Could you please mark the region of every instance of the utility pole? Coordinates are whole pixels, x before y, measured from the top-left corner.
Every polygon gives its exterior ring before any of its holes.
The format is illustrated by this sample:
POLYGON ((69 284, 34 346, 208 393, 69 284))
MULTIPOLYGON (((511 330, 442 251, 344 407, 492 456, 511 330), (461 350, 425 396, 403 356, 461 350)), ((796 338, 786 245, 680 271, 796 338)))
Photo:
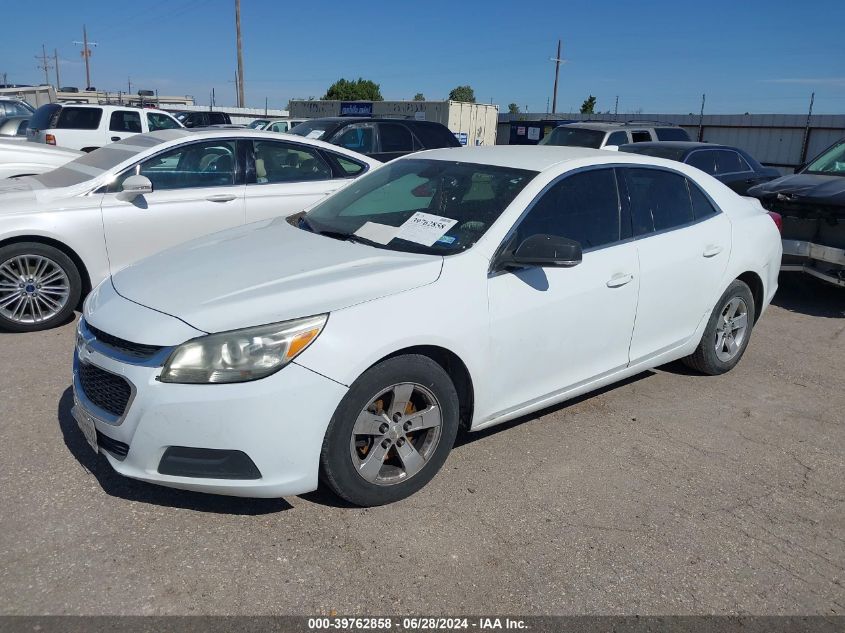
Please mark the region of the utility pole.
POLYGON ((49 63, 49 58, 46 54, 46 49, 44 44, 42 44, 42 56, 34 56, 41 61, 38 68, 43 70, 45 74, 45 85, 49 85, 49 71, 54 67, 49 63))
POLYGON ((614 121, 617 120, 618 110, 619 96, 618 98, 618 94, 615 99, 614 116, 614 121))
POLYGON ((244 72, 243 67, 242 44, 240 12, 240 0, 235 0, 235 16, 237 40, 237 48, 238 82, 237 86, 238 90, 238 107, 244 107, 244 72))
POLYGON ((702 143, 703 137, 703 116, 706 98, 706 94, 702 94, 701 108, 700 112, 698 136, 697 141, 702 143))
POLYGON ((60 80, 59 61, 57 50, 58 49, 54 49, 54 56, 56 76, 56 90, 59 91, 61 84, 60 80))
POLYGON ((89 42, 87 36, 87 29, 85 25, 83 25, 83 42, 74 41, 74 44, 78 45, 82 45, 81 55, 85 61, 86 75, 86 90, 91 87, 90 68, 90 58, 92 53, 90 46, 97 46, 97 42, 89 42))
POLYGON ((811 95, 806 123, 802 142, 802 146, 800 158, 800 164, 804 164, 807 159, 808 144, 811 127, 813 106, 814 106, 814 100, 815 94, 814 91, 811 95))
POLYGON ((552 106, 552 113, 555 113, 557 109, 557 98, 558 88, 559 68, 561 63, 565 63, 566 60, 561 58, 561 41, 559 38, 557 48, 557 56, 549 60, 555 62, 555 73, 552 106))

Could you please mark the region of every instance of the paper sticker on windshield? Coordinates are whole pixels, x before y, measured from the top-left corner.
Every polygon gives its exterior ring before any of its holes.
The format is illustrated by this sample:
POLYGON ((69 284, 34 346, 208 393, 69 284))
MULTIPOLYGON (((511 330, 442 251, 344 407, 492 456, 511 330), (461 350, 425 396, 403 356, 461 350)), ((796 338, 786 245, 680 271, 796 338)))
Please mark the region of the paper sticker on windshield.
POLYGON ((314 130, 313 130, 307 134, 306 138, 313 139, 318 139, 322 137, 325 131, 316 129, 314 130))
POLYGON ((431 246, 436 242, 453 226, 457 223, 457 220, 434 215, 423 212, 417 212, 400 226, 398 231, 395 237, 427 246, 431 246))
POLYGON ((398 227, 371 222, 365 222, 359 229, 354 232, 354 235, 376 243, 385 245, 391 241, 397 235, 398 227))

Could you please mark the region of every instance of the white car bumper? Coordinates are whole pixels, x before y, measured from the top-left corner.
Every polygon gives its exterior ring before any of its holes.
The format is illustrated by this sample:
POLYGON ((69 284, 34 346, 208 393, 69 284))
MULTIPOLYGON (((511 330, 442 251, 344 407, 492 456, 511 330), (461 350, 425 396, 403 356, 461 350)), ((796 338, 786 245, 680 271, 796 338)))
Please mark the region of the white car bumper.
POLYGON ((317 489, 319 457, 326 428, 347 388, 293 362, 268 378, 246 383, 211 385, 185 385, 158 382, 161 355, 146 363, 128 362, 125 356, 91 337, 83 323, 73 362, 74 415, 83 431, 96 428, 98 449, 119 474, 152 483, 196 491, 247 497, 276 497, 301 494, 317 489))

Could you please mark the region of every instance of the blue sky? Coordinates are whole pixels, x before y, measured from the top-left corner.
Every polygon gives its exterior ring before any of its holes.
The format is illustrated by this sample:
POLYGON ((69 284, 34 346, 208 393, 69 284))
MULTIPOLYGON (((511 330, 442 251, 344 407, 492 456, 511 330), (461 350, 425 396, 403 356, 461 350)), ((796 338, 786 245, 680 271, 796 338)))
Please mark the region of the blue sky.
MULTIPOLYGON (((569 61, 561 67, 557 111, 575 110, 590 93, 597 97, 599 111, 612 110, 618 94, 620 112, 686 113, 699 111, 702 92, 707 94, 706 113, 806 113, 810 93, 816 91, 815 113, 845 113, 845 50, 843 46, 844 0, 820 0, 810 3, 779 0, 604 2, 438 0, 357 2, 241 0, 247 106, 285 107, 289 98, 320 97, 335 79, 361 76, 379 83, 385 99, 411 99, 417 91, 432 99, 443 99, 455 85, 471 84, 478 100, 506 107, 511 101, 544 113, 552 93, 553 57, 558 37, 563 39, 563 57, 569 61)), ((113 0, 41 1, 35 14, 27 2, 3 3, 3 36, 0 40, 0 75, 6 71, 10 83, 36 83, 44 80, 35 57, 43 45, 59 51, 62 84, 84 87, 84 66, 74 40, 82 40, 82 23, 87 24, 90 39, 98 43, 92 57, 92 83, 100 89, 125 90, 130 76, 133 88, 158 89, 161 94, 191 94, 203 105, 214 87, 218 104, 234 104, 235 45, 234 0, 145 0, 131 3, 113 0)))

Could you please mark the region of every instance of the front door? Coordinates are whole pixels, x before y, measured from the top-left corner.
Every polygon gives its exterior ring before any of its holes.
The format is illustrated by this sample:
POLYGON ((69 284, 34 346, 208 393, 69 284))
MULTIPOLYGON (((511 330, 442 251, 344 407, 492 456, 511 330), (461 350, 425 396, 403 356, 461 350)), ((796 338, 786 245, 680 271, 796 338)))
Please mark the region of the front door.
POLYGON ((564 177, 540 195, 511 238, 509 248, 533 234, 551 234, 573 239, 581 243, 584 253, 582 262, 570 268, 532 268, 494 272, 488 280, 492 361, 494 392, 501 395, 504 412, 558 393, 626 366, 636 310, 639 277, 636 246, 630 241, 621 241, 628 235, 618 194, 616 169, 600 168, 580 172, 564 177))
POLYGON ((142 258, 197 237, 244 224, 244 185, 239 169, 235 140, 214 140, 186 144, 152 157, 122 173, 103 196, 101 203, 107 250, 112 273, 142 258), (126 177, 136 174, 146 176, 153 183, 153 192, 129 202, 119 200, 116 195, 126 177))

